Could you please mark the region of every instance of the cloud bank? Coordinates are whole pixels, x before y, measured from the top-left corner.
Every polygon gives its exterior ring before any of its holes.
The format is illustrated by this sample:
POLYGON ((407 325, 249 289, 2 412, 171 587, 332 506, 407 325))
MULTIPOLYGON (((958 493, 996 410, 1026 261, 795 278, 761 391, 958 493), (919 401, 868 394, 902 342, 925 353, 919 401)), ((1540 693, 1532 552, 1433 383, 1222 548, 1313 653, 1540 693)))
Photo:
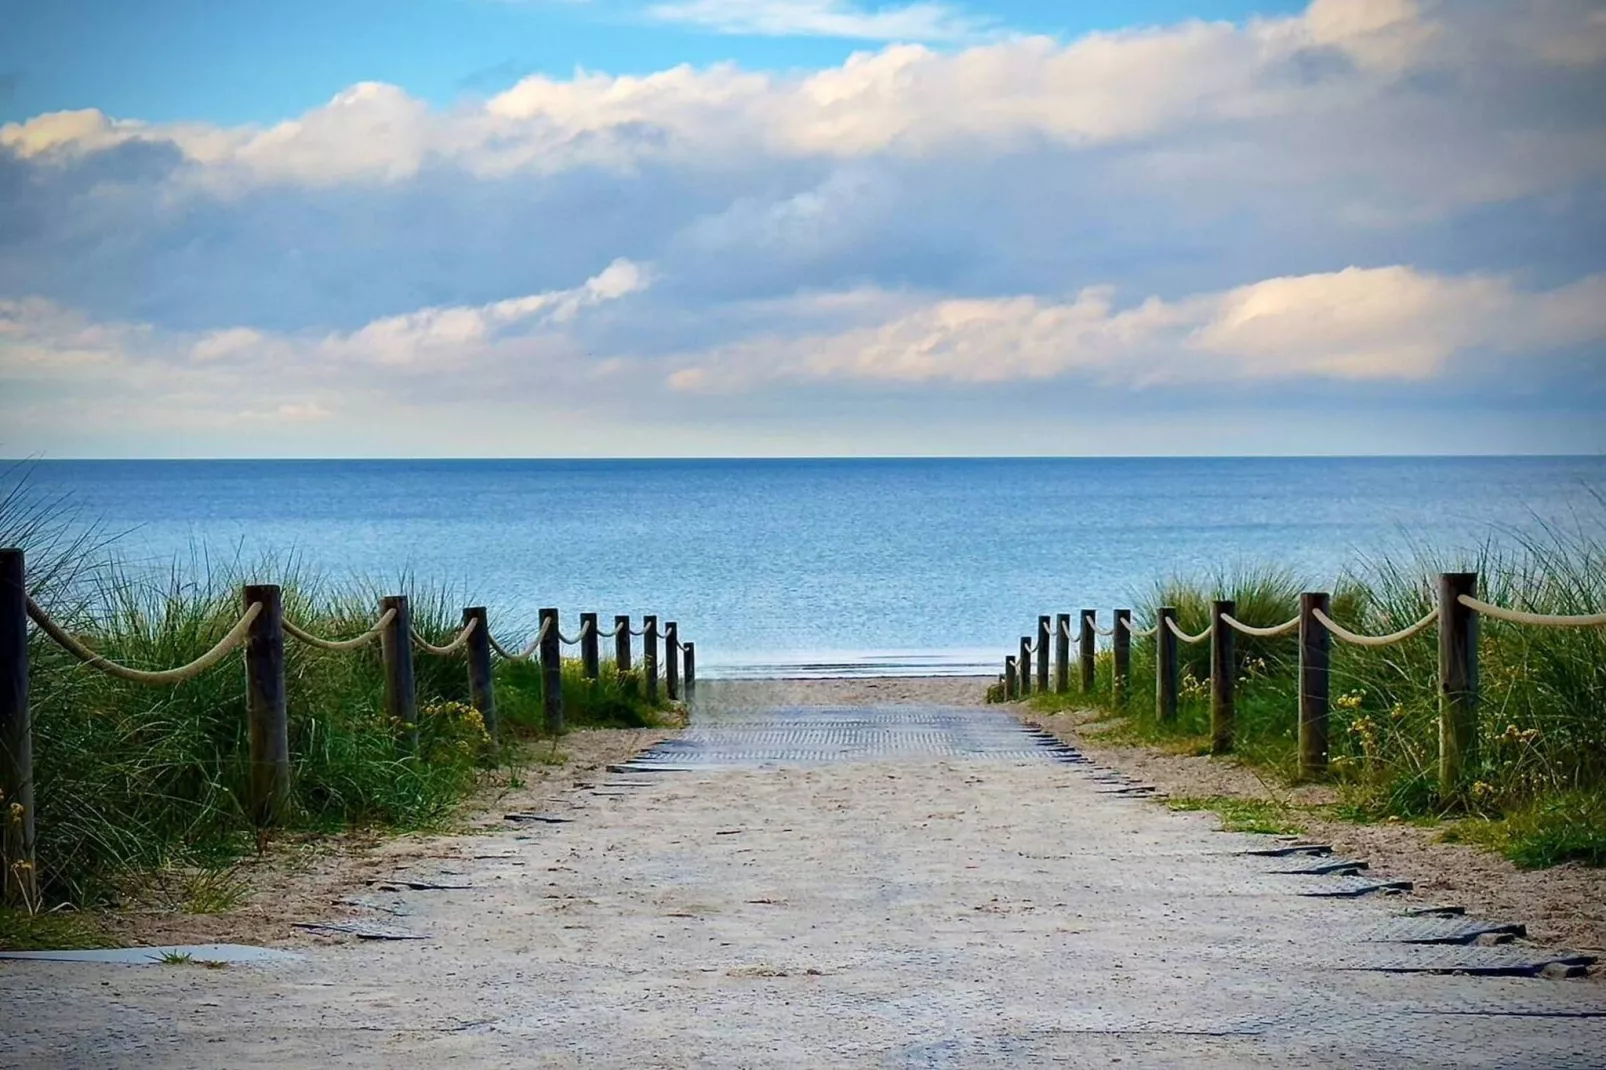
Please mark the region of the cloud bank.
POLYGON ((278 447, 362 411, 352 436, 402 410, 413 420, 477 404, 510 411, 485 451, 551 450, 544 428, 645 426, 738 453, 760 417, 769 436, 862 419, 864 397, 902 396, 908 449, 941 448, 942 392, 964 392, 971 422, 1047 421, 1089 395, 1136 427, 1193 405, 1343 406, 1357 422, 1395 423, 1401 407, 1509 412, 1491 449, 1606 448, 1606 295, 1606 16, 1589 0, 1542 0, 1517 11, 1494 0, 1317 0, 1297 16, 1230 23, 1197 21, 1061 40, 1007 36, 932 4, 866 10, 832 0, 690 0, 659 5, 655 15, 735 32, 811 32, 950 45, 891 44, 826 69, 785 75, 724 65, 627 76, 529 77, 495 95, 440 109, 381 82, 356 84, 310 112, 261 128, 148 122, 88 109, 0 126, 0 415, 23 434, 9 449, 134 449, 139 429, 182 407, 202 454, 223 448, 206 436, 239 420, 288 428, 278 447), (107 414, 94 445, 49 429, 87 403, 107 414), (255 377, 272 388, 248 406, 230 399, 255 377))

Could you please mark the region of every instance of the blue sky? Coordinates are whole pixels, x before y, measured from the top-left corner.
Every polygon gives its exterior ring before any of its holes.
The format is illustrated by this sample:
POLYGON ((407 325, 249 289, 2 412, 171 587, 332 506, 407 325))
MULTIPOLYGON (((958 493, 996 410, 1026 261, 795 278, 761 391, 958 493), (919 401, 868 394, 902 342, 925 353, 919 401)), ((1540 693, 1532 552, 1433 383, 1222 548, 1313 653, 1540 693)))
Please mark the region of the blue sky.
POLYGON ((1606 52, 1606 12, 1592 0, 1318 0, 1305 4, 1172 0, 1124 3, 872 3, 855 0, 419 0, 409 3, 100 3, 0 4, 0 443, 0 455, 137 456, 1597 452, 1606 447, 1606 52))

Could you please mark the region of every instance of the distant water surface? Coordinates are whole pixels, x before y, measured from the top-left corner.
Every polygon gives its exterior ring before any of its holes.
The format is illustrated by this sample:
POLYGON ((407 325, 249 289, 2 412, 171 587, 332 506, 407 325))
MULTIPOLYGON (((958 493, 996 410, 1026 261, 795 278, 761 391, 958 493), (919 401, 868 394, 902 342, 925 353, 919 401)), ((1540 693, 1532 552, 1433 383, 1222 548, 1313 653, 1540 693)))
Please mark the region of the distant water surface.
POLYGON ((1360 557, 1420 543, 1451 552, 1547 520, 1604 515, 1590 491, 1606 488, 1606 458, 1294 459, 940 459, 587 461, 47 461, 25 466, 37 492, 67 495, 85 518, 121 533, 119 555, 145 566, 189 565, 199 552, 217 562, 291 552, 336 578, 416 576, 449 584, 465 604, 483 601, 510 630, 530 620, 540 605, 562 606, 568 630, 580 610, 660 614, 696 642, 703 675, 858 674, 988 672, 1039 613, 1131 604, 1157 577, 1200 573, 1241 562, 1281 564, 1322 585, 1360 557))

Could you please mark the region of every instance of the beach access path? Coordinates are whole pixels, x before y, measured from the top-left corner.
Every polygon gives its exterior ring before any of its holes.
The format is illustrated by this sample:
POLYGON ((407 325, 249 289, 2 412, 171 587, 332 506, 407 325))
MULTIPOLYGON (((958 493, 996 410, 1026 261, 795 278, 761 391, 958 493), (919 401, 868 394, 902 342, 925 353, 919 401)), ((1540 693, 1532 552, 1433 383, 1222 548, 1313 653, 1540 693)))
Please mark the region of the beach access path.
POLYGON ((943 685, 843 684, 810 708, 783 685, 702 682, 692 730, 497 828, 444 839, 350 903, 341 921, 407 939, 345 939, 294 946, 296 958, 261 966, 122 966, 59 962, 0 962, 0 1066, 925 1067, 1598 1066, 1606 1049, 1606 989, 1594 981, 1413 972, 1441 963, 1523 963, 1539 951, 1406 942, 1411 935, 1451 934, 1465 919, 1405 916, 1397 896, 1333 896, 1387 879, 1386 875, 1320 873, 1325 855, 1264 853, 1282 840, 1218 832, 1212 815, 1167 812, 1120 777, 1029 731, 1003 711, 944 702, 943 685))

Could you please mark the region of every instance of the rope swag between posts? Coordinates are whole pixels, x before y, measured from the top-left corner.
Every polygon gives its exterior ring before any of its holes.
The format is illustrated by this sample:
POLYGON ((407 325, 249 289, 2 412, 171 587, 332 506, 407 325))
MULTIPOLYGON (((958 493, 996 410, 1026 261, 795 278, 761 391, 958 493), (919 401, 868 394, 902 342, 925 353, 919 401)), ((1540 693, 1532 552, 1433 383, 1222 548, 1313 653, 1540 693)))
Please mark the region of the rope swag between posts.
MULTIPOLYGON (((511 661, 538 661, 542 672, 543 728, 554 736, 564 731, 561 646, 578 644, 584 679, 595 681, 600 677, 599 635, 615 639, 614 661, 620 673, 632 669, 631 636, 644 636, 641 670, 649 700, 656 702, 660 693, 658 617, 646 615, 641 631, 632 630, 629 616, 616 616, 613 630, 599 633, 596 613, 582 613, 579 632, 571 637, 561 633, 557 608, 543 608, 537 634, 514 654, 492 635, 485 606, 464 608, 460 630, 438 645, 412 627, 407 596, 394 595, 381 598, 377 618, 359 634, 341 639, 316 636, 285 617, 280 586, 248 584, 242 588, 242 614, 209 650, 183 665, 161 670, 125 665, 97 652, 57 621, 27 593, 24 551, 0 548, 0 795, 6 814, 0 825, 0 874, 4 881, 3 901, 20 905, 37 902, 32 731, 28 702, 28 623, 86 667, 121 681, 149 687, 172 687, 197 678, 240 651, 246 678, 246 710, 250 764, 247 808, 259 829, 276 825, 289 798, 292 774, 285 681, 285 638, 321 654, 350 653, 379 643, 384 679, 383 712, 403 729, 413 749, 418 745, 418 708, 413 665, 414 650, 438 658, 465 658, 471 702, 494 737, 496 730, 492 655, 511 661)), ((666 697, 675 701, 695 689, 695 644, 680 641, 676 622, 663 625, 663 686, 666 697)))
MULTIPOLYGON (((1299 776, 1308 778, 1326 770, 1330 644, 1332 640, 1372 650, 1397 645, 1435 627, 1439 628, 1439 787, 1447 795, 1461 787, 1465 768, 1476 749, 1478 618, 1486 617, 1517 625, 1550 628, 1606 628, 1606 613, 1548 615, 1497 606, 1477 598, 1477 573, 1443 573, 1438 578, 1437 606, 1421 618, 1387 634, 1367 635, 1352 630, 1329 616, 1330 594, 1310 591, 1300 595, 1300 612, 1290 619, 1270 626, 1252 626, 1237 619, 1233 601, 1213 601, 1209 626, 1193 635, 1180 628, 1175 607, 1156 607, 1150 627, 1138 628, 1129 609, 1117 609, 1109 630, 1095 627, 1096 610, 1082 610, 1077 656, 1083 694, 1094 692, 1097 635, 1111 638, 1113 694, 1118 704, 1125 702, 1130 684, 1131 640, 1154 640, 1156 716, 1163 722, 1177 719, 1180 683, 1178 645, 1210 642, 1210 717, 1213 754, 1233 749, 1237 664, 1233 634, 1264 638, 1299 635, 1299 776)), ((1005 701, 1031 696, 1049 687, 1048 617, 1040 616, 1036 638, 1022 636, 1017 654, 1005 658, 1001 688, 1005 701)), ((1055 692, 1069 691, 1068 613, 1058 615, 1055 692)))

